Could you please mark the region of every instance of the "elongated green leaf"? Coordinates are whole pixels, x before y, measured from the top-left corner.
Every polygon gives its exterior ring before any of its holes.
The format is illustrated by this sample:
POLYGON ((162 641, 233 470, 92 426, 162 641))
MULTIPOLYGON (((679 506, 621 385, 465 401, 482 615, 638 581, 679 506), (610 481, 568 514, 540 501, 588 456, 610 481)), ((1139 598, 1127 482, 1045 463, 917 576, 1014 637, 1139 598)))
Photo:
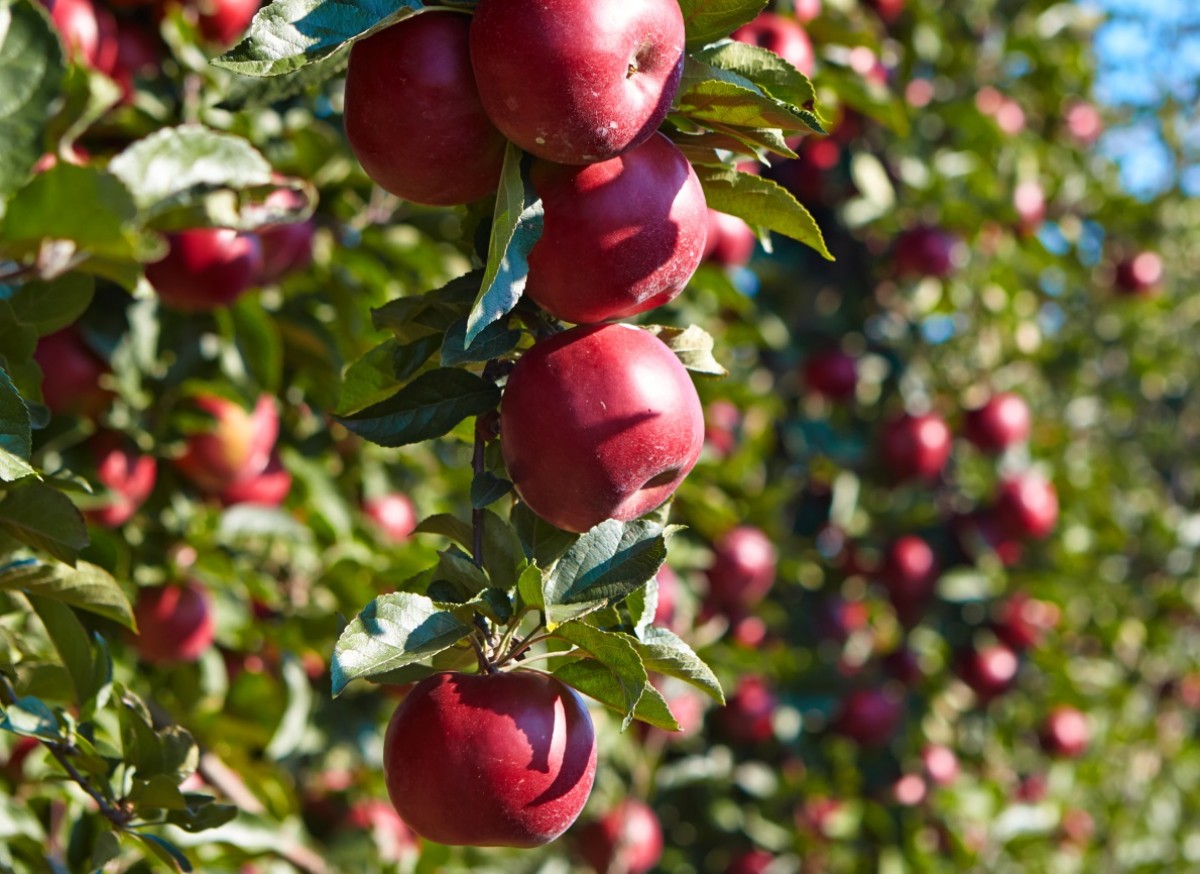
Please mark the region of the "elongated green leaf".
POLYGON ((65 71, 62 46, 48 15, 39 4, 17 0, 0 0, 0 138, 0 201, 4 200, 24 183, 41 154, 44 128, 53 114, 65 71))
POLYGON ((425 5, 419 0, 276 0, 256 14, 246 37, 240 44, 212 62, 216 65, 249 76, 266 77, 283 75, 328 57, 348 41, 364 35, 379 27, 390 25, 422 10, 425 5))
POLYGON ((50 741, 56 741, 61 739, 58 721, 52 709, 39 699, 32 696, 24 696, 6 707, 4 715, 0 720, 0 728, 18 734, 50 741))
POLYGON ((295 656, 289 655, 284 658, 281 668, 281 674, 287 695, 287 706, 264 753, 270 760, 279 761, 296 752, 310 727, 313 704, 313 686, 299 660, 295 656))
MULTIPOLYGON (((112 159, 108 169, 128 187, 145 221, 150 221, 174 209, 195 206, 213 192, 272 185, 272 169, 268 161, 245 139, 197 125, 183 125, 172 128, 164 128, 136 142, 112 159)), ((236 212, 223 216, 221 223, 235 228, 243 222, 236 212)))
POLYGON ((495 585, 506 590, 515 586, 526 562, 519 536, 511 525, 491 510, 484 510, 482 514, 483 538, 483 563, 495 585))
POLYGON ((481 509, 493 503, 511 492, 514 484, 509 480, 500 478, 490 472, 486 471, 484 473, 474 478, 471 487, 471 496, 472 508, 481 509))
POLYGON ((471 525, 449 514, 438 514, 422 520, 417 526, 414 532, 438 534, 449 538, 465 550, 472 550, 473 533, 471 525))
POLYGON ((549 567, 573 544, 578 540, 579 535, 554 527, 533 513, 525 504, 521 503, 514 507, 511 514, 511 521, 528 559, 535 562, 542 567, 549 567))
POLYGON ((429 598, 409 593, 394 593, 376 598, 344 630, 336 646, 331 665, 333 694, 340 694, 351 680, 383 674, 422 660, 449 648, 469 634, 472 628, 447 611, 438 609, 429 598))
POLYGON ((28 561, 0 570, 0 590, 19 591, 60 602, 108 618, 130 629, 135 628, 132 608, 123 590, 108 572, 93 564, 81 562, 74 568, 67 565, 35 561, 28 561))
POLYGON ((648 682, 647 672, 637 651, 626 636, 607 632, 579 621, 572 621, 559 626, 554 632, 555 636, 573 644, 592 656, 609 670, 617 680, 622 698, 621 712, 624 716, 623 729, 631 722, 638 703, 648 682))
POLYGON ((32 451, 32 440, 31 421, 29 411, 5 369, 0 366, 0 450, 15 457, 17 463, 10 462, 6 464, 4 458, 0 458, 0 481, 14 481, 30 474, 34 471, 27 463, 32 451))
POLYGON ((739 42, 732 42, 700 51, 694 59, 708 66, 709 70, 736 74, 741 83, 754 85, 765 94, 789 107, 813 132, 824 133, 826 128, 816 111, 814 89, 810 80, 785 60, 767 49, 739 42))
POLYGON ((702 329, 694 325, 684 328, 656 325, 644 326, 672 350, 689 371, 703 376, 720 377, 728 376, 728 372, 714 357, 715 344, 712 336, 702 329))
POLYGON ((469 313, 479 291, 483 275, 483 271, 475 271, 456 278, 439 289, 422 294, 398 298, 372 310, 372 322, 377 329, 391 331, 401 343, 408 343, 432 336, 438 337, 438 343, 450 326, 469 313))
POLYGON ((75 322, 86 309, 93 297, 95 282, 93 277, 79 273, 70 273, 49 281, 32 281, 19 288, 10 301, 15 316, 21 323, 34 329, 40 337, 59 330, 75 322))
POLYGON ((142 842, 152 854, 174 869, 189 874, 194 870, 189 860, 180 848, 173 843, 157 835, 142 831, 131 831, 127 833, 132 837, 142 842))
POLYGON ((819 227, 809 212, 787 190, 770 180, 745 173, 701 167, 697 169, 710 208, 740 217, 753 226, 760 226, 792 238, 811 247, 828 260, 833 260, 819 227))
POLYGON ((547 576, 544 587, 548 624, 564 621, 573 615, 570 606, 594 603, 609 604, 616 602, 644 584, 658 572, 666 557, 666 543, 662 526, 644 520, 625 523, 609 520, 586 532, 564 553, 547 576), (560 605, 569 609, 560 611, 560 605))
POLYGON ((490 586, 490 581, 484 570, 475 565, 470 556, 453 547, 440 553, 437 574, 438 578, 449 582, 458 593, 465 599, 474 597, 490 586))
POLYGON ((685 641, 669 630, 652 626, 645 630, 640 640, 631 637, 630 641, 648 670, 678 678, 702 690, 720 704, 725 704, 724 694, 718 679, 709 667, 685 641))
POLYGON ((23 542, 73 566, 80 550, 87 546, 89 541, 85 522, 78 509, 63 493, 41 482, 33 482, 14 488, 0 504, 0 528, 23 542))
POLYGON ((772 128, 788 131, 806 131, 814 129, 804 114, 761 92, 750 83, 740 84, 719 79, 704 78, 694 82, 676 99, 676 111, 696 121, 708 124, 715 123, 728 127, 753 129, 772 128))
POLYGON ((292 72, 268 78, 242 76, 234 80, 218 105, 219 108, 234 110, 255 109, 270 106, 299 95, 342 73, 347 67, 350 47, 347 45, 318 60, 292 72))
POLYGON ((94 687, 95 673, 91 644, 87 631, 69 607, 62 602, 35 596, 29 596, 30 603, 40 619, 72 683, 74 703, 81 708, 98 690, 94 687))
POLYGON ((521 337, 521 330, 509 328, 507 320, 502 317, 484 328, 469 345, 466 345, 467 318, 462 319, 454 323, 447 331, 442 345, 441 360, 442 365, 449 366, 465 363, 482 362, 501 357, 516 347, 521 337))
POLYGON ((352 415, 337 419, 349 430, 381 446, 393 447, 415 443, 445 435, 465 418, 482 414, 496 407, 500 399, 500 389, 492 383, 470 372, 453 368, 441 368, 420 375, 389 399, 352 415))
POLYGON ((738 27, 751 21, 765 8, 766 0, 679 0, 685 23, 687 47, 693 50, 726 36, 738 27))
MULTIPOLYGON (((582 659, 561 666, 553 672, 553 676, 585 695, 591 697, 626 717, 625 703, 626 699, 624 686, 611 669, 595 659, 582 659)), ((679 731, 680 727, 662 696, 653 686, 648 683, 644 686, 633 715, 635 719, 669 731, 679 731)))
POLYGON ((526 177, 524 155, 518 147, 510 142, 507 149, 496 202, 486 268, 481 287, 467 322, 464 343, 473 344, 482 331, 514 308, 522 296, 528 276, 528 256, 541 236, 543 227, 543 210, 541 202, 526 177))

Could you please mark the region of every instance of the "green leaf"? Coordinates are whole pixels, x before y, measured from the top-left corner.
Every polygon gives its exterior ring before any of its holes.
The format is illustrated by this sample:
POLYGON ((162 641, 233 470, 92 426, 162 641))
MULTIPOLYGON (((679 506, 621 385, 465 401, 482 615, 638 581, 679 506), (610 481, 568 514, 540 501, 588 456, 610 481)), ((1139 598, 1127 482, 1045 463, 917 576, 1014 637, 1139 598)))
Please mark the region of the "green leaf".
POLYGON ((348 41, 362 36, 375 29, 395 23, 423 9, 425 5, 419 0, 276 0, 256 14, 245 39, 231 50, 212 62, 216 65, 247 76, 266 77, 283 75, 328 57, 348 41))
POLYGON ((377 329, 391 331, 402 344, 432 336, 437 337, 439 344, 447 330, 457 320, 466 317, 479 291, 483 273, 477 270, 456 278, 440 288, 424 294, 400 297, 372 310, 372 322, 377 329))
POLYGON ((86 524, 80 512, 66 495, 40 481, 21 485, 11 491, 0 504, 0 529, 26 544, 43 551, 65 563, 74 565, 79 552, 89 544, 86 524))
POLYGON ((484 509, 481 517, 483 529, 483 562, 494 584, 506 591, 515 585, 526 563, 522 545, 518 535, 512 526, 493 511, 484 509))
POLYGON ((784 59, 765 48, 735 41, 701 51, 694 56, 696 60, 705 64, 712 70, 735 74, 744 83, 750 84, 791 109, 815 133, 825 133, 825 125, 815 111, 815 92, 810 80, 784 59))
POLYGON ((420 375, 389 399, 352 415, 337 419, 351 431, 380 446, 393 447, 415 443, 443 436, 468 417, 480 415, 496 407, 500 399, 500 390, 496 385, 470 372, 454 368, 441 368, 420 375))
POLYGON ((449 514, 437 514, 421 521, 414 530, 418 533, 429 533, 438 534, 449 538, 460 545, 465 550, 471 550, 473 537, 471 525, 449 514))
MULTIPOLYGON (((256 186, 272 186, 272 169, 269 163, 248 141, 236 136, 215 131, 200 125, 190 124, 160 130, 132 144, 110 161, 108 169, 126 185, 145 221, 150 222, 173 210, 198 206, 215 192, 240 190, 256 186)), ((224 203, 224 211, 210 223, 238 228, 243 225, 243 219, 235 206, 224 203)), ((194 219, 186 223, 194 226, 194 219)))
POLYGON ((614 604, 644 584, 658 572, 666 557, 664 529, 660 525, 645 521, 623 523, 608 519, 584 534, 566 551, 549 572, 543 589, 547 612, 547 624, 551 627, 574 615, 569 605, 614 604))
POLYGON ((667 629, 651 626, 643 634, 641 639, 629 638, 647 670, 678 678, 703 691, 720 704, 725 704, 724 694, 718 679, 709 667, 685 641, 667 629))
POLYGON ((334 51, 322 59, 292 72, 268 78, 259 78, 238 76, 233 80, 221 101, 217 104, 218 108, 236 111, 268 107, 305 93, 320 84, 344 72, 348 63, 350 45, 334 51))
MULTIPOLYGON (((397 379, 393 364, 400 347, 395 339, 388 339, 372 349, 348 367, 343 377, 337 413, 341 415, 349 414, 381 401, 394 394, 402 380, 397 379)), ((430 357, 437 348, 437 338, 426 338, 420 342, 433 345, 417 367, 430 357)))
POLYGON ((176 782, 164 774, 159 774, 147 779, 134 779, 128 798, 137 807, 140 818, 153 819, 159 810, 186 810, 186 801, 176 782))
POLYGON ((714 341, 711 335, 702 329, 694 325, 684 328, 657 325, 643 326, 671 349, 689 371, 705 376, 720 377, 728 376, 728 372, 714 357, 714 341))
POLYGON ((95 281, 93 277, 73 271, 50 281, 33 280, 20 287, 9 301, 15 316, 21 323, 34 329, 40 337, 62 329, 75 322, 83 313, 91 302, 94 294, 95 281))
MULTIPOLYGON (((595 659, 582 659, 561 666, 552 673, 555 678, 574 688, 582 694, 591 697, 625 717, 626 713, 624 705, 626 700, 624 686, 613 671, 595 659)), ((668 731, 679 731, 680 727, 662 696, 651 684, 645 683, 633 714, 634 718, 668 731)))
POLYGON ((792 238, 813 248, 827 260, 834 260, 827 248, 820 229, 811 215, 787 190, 770 180, 745 173, 701 167, 696 170, 704 189, 708 207, 740 217, 753 226, 760 226, 792 238))
POLYGON ((115 833, 110 831, 103 831, 96 835, 89 861, 91 869, 99 872, 110 862, 118 857, 120 853, 120 846, 119 839, 115 833))
POLYGON ((472 628, 447 611, 438 609, 429 598, 409 593, 395 593, 377 597, 343 631, 336 646, 331 665, 333 695, 339 695, 351 680, 383 674, 422 660, 449 648, 471 633, 472 628))
POLYGON ((20 735, 32 737, 53 742, 61 740, 61 735, 57 718, 53 711, 44 702, 33 696, 20 697, 15 703, 6 706, 3 717, 0 721, 0 728, 20 735))
POLYGON ((93 167, 81 167, 60 162, 52 168, 38 175, 14 195, 4 216, 2 239, 16 253, 36 251, 45 240, 69 241, 79 250, 101 257, 121 261, 134 261, 137 248, 131 226, 138 212, 130 192, 116 176, 93 167))
POLYGON ((96 676, 91 644, 87 630, 67 605, 58 601, 29 595, 30 603, 40 619, 70 678, 74 693, 74 701, 82 709, 85 703, 92 698, 97 690, 94 686, 96 676))
POLYGON ((473 344, 486 327, 500 319, 514 308, 522 296, 528 277, 528 257, 543 231, 543 206, 527 177, 525 155, 516 145, 510 142, 507 147, 494 213, 486 267, 481 287, 467 322, 464 342, 473 344))
POLYGON ((514 529, 517 533, 527 558, 543 567, 550 567, 573 544, 578 540, 579 535, 558 528, 543 520, 531 511, 524 503, 514 506, 510 517, 514 529))
POLYGON ((471 486, 471 501, 473 509, 481 509, 493 503, 511 492, 514 484, 510 481, 499 477, 489 471, 485 471, 473 479, 471 486))
POLYGON ((181 849, 171 842, 156 835, 141 831, 127 831, 126 834, 143 843, 151 853, 175 870, 184 872, 188 874, 193 870, 191 864, 181 849))
POLYGON ((24 183, 41 154, 44 130, 53 113, 65 73, 63 48, 47 12, 38 3, 0 0, 0 112, 0 203, 24 183))
POLYGON ((543 584, 543 571, 535 564, 531 564, 523 571, 518 580, 517 589, 518 595, 521 601, 525 606, 535 609, 544 609, 544 600, 542 588, 543 584))
POLYGON ((483 570, 475 565, 471 557, 454 547, 440 553, 437 571, 438 578, 448 582, 466 599, 472 598, 491 585, 491 581, 483 570))
POLYGON ((181 810, 173 810, 168 813, 167 822, 177 826, 190 833, 196 833, 220 827, 234 820, 239 815, 239 809, 233 805, 216 803, 212 797, 194 793, 184 793, 185 808, 181 810))
MULTIPOLYGON (((823 128, 815 113, 773 97, 748 78, 689 59, 673 111, 705 126, 718 124, 724 127, 757 129, 764 128, 788 131, 823 132, 823 128)), ((770 52, 759 50, 772 57, 770 52)), ((788 93, 797 92, 794 87, 788 93)), ((778 61, 786 67, 786 62, 778 61)))
POLYGON ((32 437, 30 412, 4 367, 0 367, 0 449, 15 461, 8 461, 4 456, 0 456, 0 481, 11 482, 34 473, 33 468, 27 463, 32 451, 32 437))
POLYGON ((623 730, 631 722, 638 703, 648 682, 648 675, 639 655, 628 639, 621 635, 607 632, 576 620, 561 624, 554 632, 554 636, 577 646, 597 660, 609 670, 617 681, 622 703, 620 711, 624 716, 623 730))
POLYGON ((678 0, 686 27, 686 44, 689 50, 700 47, 726 36, 739 27, 753 20, 766 7, 766 0, 678 0))
POLYGON ((444 367, 466 363, 482 362, 501 357, 516 347, 521 337, 521 330, 508 328, 507 320, 502 317, 484 328, 468 346, 465 339, 467 327, 467 319, 461 319, 449 327, 442 344, 441 363, 444 367))
POLYGON ((52 599, 107 618, 131 629, 135 628, 132 608, 124 592, 112 576, 102 568, 83 561, 73 568, 68 565, 31 561, 0 569, 0 590, 20 591, 43 598, 52 599))

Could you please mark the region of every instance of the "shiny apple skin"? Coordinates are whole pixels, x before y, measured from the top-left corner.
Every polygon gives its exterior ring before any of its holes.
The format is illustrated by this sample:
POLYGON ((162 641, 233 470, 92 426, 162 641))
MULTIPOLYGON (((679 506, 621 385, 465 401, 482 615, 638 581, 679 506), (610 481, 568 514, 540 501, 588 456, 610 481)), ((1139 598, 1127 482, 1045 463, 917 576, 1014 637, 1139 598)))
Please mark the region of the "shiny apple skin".
POLYGON ((667 114, 678 88, 683 68, 685 26, 677 0, 558 0, 553 4, 532 0, 481 0, 476 8, 470 36, 470 53, 482 103, 492 121, 510 140, 537 157, 564 164, 588 164, 607 160, 649 139, 667 114))
POLYGON ((1056 490, 1052 482, 1037 472, 1029 471, 1006 478, 1000 485, 995 504, 994 512, 1006 532, 1013 537, 1040 539, 1047 537, 1056 527, 1059 511, 1059 504, 1056 490))
POLYGON ((631 521, 664 503, 696 463, 703 445, 704 425, 702 408, 692 380, 677 358, 661 341, 645 331, 621 323, 577 327, 535 344, 514 366, 501 403, 501 447, 508 473, 521 497, 536 514, 561 529, 581 533, 607 519, 631 521))
POLYGON ((932 480, 940 474, 950 456, 952 449, 952 434, 945 421, 935 414, 913 415, 906 414, 886 421, 881 432, 879 449, 885 468, 898 480, 917 479, 932 480))
POLYGON ((384 767, 389 795, 399 815, 416 833, 432 841, 452 845, 527 847, 544 845, 561 835, 576 820, 592 789, 596 766, 596 741, 590 715, 576 692, 545 674, 519 670, 488 675, 440 673, 419 682, 394 712, 384 742, 384 767))
POLYGON ((1031 429, 1031 414, 1027 403, 1018 395, 1006 391, 994 395, 978 408, 968 411, 964 419, 965 435, 969 441, 982 450, 994 453, 998 453, 1027 440, 1031 429))
POLYGON ((142 588, 139 592, 134 612, 138 627, 136 646, 143 660, 154 664, 167 665, 196 661, 213 644, 215 624, 208 594, 198 583, 191 582, 183 585, 172 585, 142 588))
POLYGON ((367 175, 379 186, 405 200, 420 204, 444 206, 469 203, 497 190, 507 143, 488 118, 480 102, 468 51, 469 16, 457 12, 436 11, 420 13, 356 43, 351 51, 346 81, 344 121, 348 141, 367 175))
POLYGON ((147 265, 144 273, 165 306, 182 312, 207 312, 232 304, 254 285, 262 268, 261 246, 256 236, 225 228, 202 228, 168 234, 169 252, 163 259, 147 265))
POLYGON ((544 205, 544 230, 530 254, 527 295, 556 318, 575 323, 592 323, 626 318, 672 301, 683 289, 702 260, 707 234, 707 207, 697 173, 676 146, 659 133, 642 144, 610 160, 581 167, 536 161, 531 170, 531 180, 544 205))

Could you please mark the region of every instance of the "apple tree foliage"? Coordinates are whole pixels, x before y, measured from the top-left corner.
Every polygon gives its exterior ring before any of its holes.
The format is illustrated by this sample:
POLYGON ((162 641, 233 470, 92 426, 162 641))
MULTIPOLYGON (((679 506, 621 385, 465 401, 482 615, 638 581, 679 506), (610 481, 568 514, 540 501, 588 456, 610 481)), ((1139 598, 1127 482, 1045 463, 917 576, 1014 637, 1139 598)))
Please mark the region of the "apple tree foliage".
POLYGON ((662 870, 722 871, 752 850, 780 871, 1181 869, 1196 863, 1200 762, 1190 742, 1200 701, 1194 553, 1197 543, 1195 303, 1183 277, 1197 275, 1197 207, 1172 190, 1149 202, 1133 200, 1070 116, 1090 95, 1094 17, 1073 4, 979 0, 964 5, 833 2, 805 26, 819 57, 813 82, 765 50, 723 39, 762 11, 762 0, 682 0, 690 56, 665 129, 696 167, 711 206, 747 219, 763 242, 749 267, 705 264, 673 305, 644 318, 696 376, 713 423, 709 448, 668 509, 633 523, 607 522, 581 536, 554 530, 513 501, 489 417, 537 310, 520 296, 540 211, 514 147, 495 199, 451 211, 412 206, 371 188, 341 134, 340 93, 350 43, 422 9, 424 4, 277 0, 259 11, 244 41, 223 54, 202 38, 192 6, 116 12, 152 32, 162 60, 126 95, 112 78, 71 57, 40 4, 0 1, 0 583, 0 871, 222 871, 561 870, 576 863, 571 834, 542 851, 465 851, 419 843, 389 816, 380 768, 382 732, 400 686, 440 669, 474 670, 482 646, 551 671, 597 701, 602 760, 588 818, 632 795, 652 805, 667 835, 662 870), (259 228, 313 220, 313 263, 209 315, 162 308, 142 269, 165 253, 164 232, 199 227, 259 228), (277 398, 282 420, 276 449, 293 487, 278 508, 205 497, 172 464, 200 423, 188 400, 208 392, 251 405, 262 393, 277 398), (878 460, 880 423, 900 410, 939 412, 960 435, 964 411, 1003 389, 1021 394, 1034 414, 1031 439, 996 459, 960 440, 936 482, 897 482, 878 460), (217 643, 196 662, 165 667, 138 660, 133 604, 141 587, 196 580, 212 594, 217 643), (987 506, 1002 475, 1033 466, 1053 480, 1062 508, 1054 534, 1008 554, 954 524, 987 506), (705 608, 712 543, 742 523, 765 529, 780 555, 772 593, 742 616, 705 608), (71 325, 104 368, 102 405, 84 415, 51 415, 44 403, 38 341, 71 325), (160 465, 154 491, 128 522, 110 530, 84 517, 107 500, 90 446, 98 430, 119 432, 160 465), (1005 634, 1005 607, 1020 593, 1043 607, 1010 689, 988 698, 973 688, 964 660, 1005 634), (876 562, 890 540, 916 532, 933 547, 941 569, 934 594, 913 617, 888 600, 876 562), (836 347, 859 363, 853 400, 834 404, 801 376, 809 355, 836 347), (923 276, 896 270, 905 231, 919 226, 953 234, 950 270, 923 276), (1087 714, 1091 740, 1079 759, 1054 758, 1040 735, 1047 714, 1067 703, 1087 714), (1149 248, 1169 265, 1159 297, 1117 294, 1116 262, 1149 248), (884 691, 900 715, 874 744, 848 724, 844 701, 861 691, 884 691), (414 501, 421 523, 399 546, 364 513, 364 500, 401 491, 414 501), (682 581, 667 629, 653 625, 664 561, 682 581), (923 751, 951 749, 959 774, 940 781, 923 751), (1039 211, 1013 197, 1038 188, 1039 211))

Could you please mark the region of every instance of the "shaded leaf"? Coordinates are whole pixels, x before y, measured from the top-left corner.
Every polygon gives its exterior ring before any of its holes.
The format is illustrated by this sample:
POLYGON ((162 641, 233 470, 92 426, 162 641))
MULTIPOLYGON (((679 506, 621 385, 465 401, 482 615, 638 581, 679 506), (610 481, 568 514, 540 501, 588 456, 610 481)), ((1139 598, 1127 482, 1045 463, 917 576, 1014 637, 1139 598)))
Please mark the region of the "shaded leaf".
POLYGON ((420 442, 444 435, 467 417, 479 415, 492 409, 499 403, 500 391, 494 384, 470 372, 453 368, 442 368, 422 374, 387 400, 352 415, 337 418, 345 427, 362 437, 381 446, 393 447, 420 442))
POLYGON ((630 638, 632 645, 640 656, 647 670, 678 678, 703 691, 720 704, 725 704, 724 694, 718 679, 709 667, 685 641, 667 629, 651 626, 643 632, 641 639, 630 638))
POLYGON ((47 12, 37 3, 0 0, 0 94, 4 95, 0 109, 0 201, 4 200, 24 183, 42 153, 43 132, 53 113, 65 72, 65 65, 62 45, 47 12))
POLYGON ((684 328, 656 325, 644 326, 672 350, 689 371, 705 376, 722 377, 727 376, 728 372, 714 357, 714 341, 711 335, 702 329, 694 325, 684 328))
MULTIPOLYGON (((624 688, 618 678, 608 667, 593 659, 583 659, 560 666, 552 674, 555 678, 574 688, 582 694, 591 697, 624 716, 624 688)), ((634 713, 634 718, 668 731, 679 731, 680 727, 662 696, 653 686, 647 683, 643 688, 634 713)))
POLYGON ((680 0, 679 4, 683 15, 686 31, 686 44, 689 49, 700 47, 726 36, 739 27, 753 20, 766 7, 766 0, 680 0))
POLYGON ((22 542, 43 551, 65 563, 74 565, 78 554, 89 542, 86 525, 80 512, 65 494, 41 482, 32 482, 15 487, 0 504, 0 528, 22 542))
POLYGON ((707 202, 711 208, 740 217, 753 226, 760 226, 792 238, 813 248, 827 260, 834 260, 826 246, 822 233, 810 213, 787 190, 770 180, 742 172, 701 167, 696 169, 704 189, 707 202))

